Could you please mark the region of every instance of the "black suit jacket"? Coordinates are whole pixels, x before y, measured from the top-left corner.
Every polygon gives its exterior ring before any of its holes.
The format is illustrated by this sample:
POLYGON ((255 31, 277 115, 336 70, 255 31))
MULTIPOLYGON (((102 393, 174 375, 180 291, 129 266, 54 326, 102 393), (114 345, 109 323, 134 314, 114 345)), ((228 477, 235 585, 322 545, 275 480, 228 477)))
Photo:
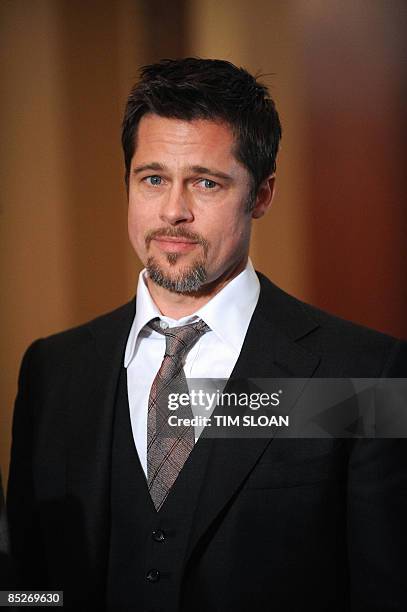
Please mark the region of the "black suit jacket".
POLYGON ((6 512, 4 504, 4 499, 2 482, 0 474, 0 590, 14 587, 14 577, 9 552, 8 533, 6 517, 6 512))
MULTIPOLYGON (((198 444, 208 444, 209 460, 192 529, 179 590, 182 610, 222 611, 273 610, 407 610, 406 576, 407 548, 405 521, 407 514, 407 446, 404 440, 377 440, 238 439, 232 440, 200 440, 198 444)), ((14 420, 8 502, 13 552, 20 566, 22 585, 81 591, 85 609, 103 609, 103 600, 95 603, 96 593, 104 593, 109 540, 109 485, 114 397, 126 343, 135 310, 134 301, 85 325, 34 343, 28 350, 22 364, 14 420)), ((406 377, 406 344, 329 315, 291 297, 261 275, 261 294, 232 377, 406 377)))

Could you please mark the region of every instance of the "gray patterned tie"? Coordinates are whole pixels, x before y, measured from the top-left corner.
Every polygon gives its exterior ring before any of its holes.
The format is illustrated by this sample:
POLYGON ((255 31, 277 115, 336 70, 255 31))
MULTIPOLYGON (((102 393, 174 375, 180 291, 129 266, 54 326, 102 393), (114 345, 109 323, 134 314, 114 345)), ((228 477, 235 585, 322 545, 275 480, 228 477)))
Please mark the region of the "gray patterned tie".
POLYGON ((167 496, 195 443, 194 428, 185 426, 170 427, 168 423, 169 414, 174 414, 180 418, 192 418, 192 413, 190 405, 178 407, 175 413, 170 413, 168 406, 168 395, 172 393, 179 394, 189 392, 183 368, 186 357, 189 351, 202 335, 209 331, 209 327, 201 320, 195 323, 173 328, 161 329, 158 317, 150 322, 149 326, 156 331, 166 336, 166 351, 160 368, 152 384, 150 392, 148 407, 147 442, 147 463, 148 485, 153 502, 157 511, 161 508, 167 496))

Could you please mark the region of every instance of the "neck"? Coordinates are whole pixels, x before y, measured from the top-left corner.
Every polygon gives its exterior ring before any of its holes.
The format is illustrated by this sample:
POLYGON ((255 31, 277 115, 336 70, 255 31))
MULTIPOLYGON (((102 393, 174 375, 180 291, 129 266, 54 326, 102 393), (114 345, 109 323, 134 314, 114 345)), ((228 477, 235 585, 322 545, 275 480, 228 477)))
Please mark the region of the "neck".
POLYGON ((162 314, 176 320, 194 313, 206 304, 230 282, 234 278, 244 270, 247 262, 247 257, 226 271, 216 280, 206 284, 198 292, 188 293, 179 293, 170 291, 156 284, 147 276, 147 285, 151 296, 154 302, 162 314))

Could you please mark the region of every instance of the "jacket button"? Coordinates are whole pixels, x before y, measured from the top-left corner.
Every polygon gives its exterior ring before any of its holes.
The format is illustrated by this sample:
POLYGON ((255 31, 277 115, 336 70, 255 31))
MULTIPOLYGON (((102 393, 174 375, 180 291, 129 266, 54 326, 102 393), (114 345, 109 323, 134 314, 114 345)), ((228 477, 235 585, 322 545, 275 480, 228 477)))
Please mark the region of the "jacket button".
POLYGON ((152 538, 157 542, 163 542, 165 539, 165 533, 161 530, 156 530, 152 532, 152 538))
POLYGON ((160 572, 156 569, 151 569, 147 572, 146 577, 146 579, 150 582, 154 583, 158 581, 160 577, 160 572))

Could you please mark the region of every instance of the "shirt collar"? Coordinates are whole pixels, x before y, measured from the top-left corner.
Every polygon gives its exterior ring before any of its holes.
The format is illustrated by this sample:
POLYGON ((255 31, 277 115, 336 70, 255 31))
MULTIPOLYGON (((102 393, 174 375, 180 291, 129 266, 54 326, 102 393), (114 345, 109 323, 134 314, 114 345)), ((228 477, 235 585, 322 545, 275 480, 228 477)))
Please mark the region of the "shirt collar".
POLYGON ((136 314, 129 335, 125 351, 124 366, 128 367, 136 352, 140 333, 148 322, 157 317, 165 321, 171 326, 175 326, 187 324, 198 318, 204 320, 213 332, 235 352, 239 354, 253 313, 257 303, 260 291, 260 283, 249 258, 245 269, 233 279, 207 303, 193 314, 178 320, 174 320, 161 314, 151 297, 146 282, 146 269, 140 272, 138 283, 136 301, 136 314))

